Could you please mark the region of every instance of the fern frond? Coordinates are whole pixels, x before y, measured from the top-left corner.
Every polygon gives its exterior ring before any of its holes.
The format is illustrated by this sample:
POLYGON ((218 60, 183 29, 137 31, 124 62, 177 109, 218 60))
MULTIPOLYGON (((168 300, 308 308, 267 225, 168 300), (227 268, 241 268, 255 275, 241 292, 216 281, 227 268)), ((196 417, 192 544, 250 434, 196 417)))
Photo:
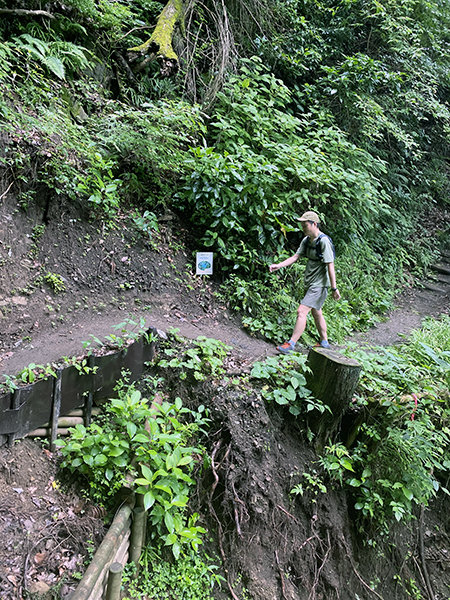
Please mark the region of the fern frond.
POLYGON ((43 57, 49 53, 49 44, 32 36, 28 34, 22 34, 15 40, 19 41, 19 45, 21 45, 23 40, 29 44, 23 44, 23 47, 29 48, 32 47, 36 49, 43 57))
POLYGON ((58 77, 63 80, 65 79, 65 69, 64 65, 60 59, 54 56, 46 56, 42 62, 52 73, 58 77))

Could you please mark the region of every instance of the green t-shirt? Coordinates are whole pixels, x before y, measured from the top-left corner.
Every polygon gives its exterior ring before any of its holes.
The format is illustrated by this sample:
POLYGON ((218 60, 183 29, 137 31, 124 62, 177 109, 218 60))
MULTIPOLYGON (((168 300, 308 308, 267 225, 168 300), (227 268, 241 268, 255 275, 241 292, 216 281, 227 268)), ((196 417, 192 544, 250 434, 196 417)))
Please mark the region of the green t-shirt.
POLYGON ((321 287, 329 287, 330 283, 328 274, 327 263, 334 263, 334 255, 330 240, 325 234, 319 241, 322 257, 319 261, 317 257, 317 253, 315 249, 315 240, 307 244, 308 237, 304 237, 296 253, 299 257, 306 256, 308 259, 304 276, 304 282, 306 289, 314 286, 321 287))

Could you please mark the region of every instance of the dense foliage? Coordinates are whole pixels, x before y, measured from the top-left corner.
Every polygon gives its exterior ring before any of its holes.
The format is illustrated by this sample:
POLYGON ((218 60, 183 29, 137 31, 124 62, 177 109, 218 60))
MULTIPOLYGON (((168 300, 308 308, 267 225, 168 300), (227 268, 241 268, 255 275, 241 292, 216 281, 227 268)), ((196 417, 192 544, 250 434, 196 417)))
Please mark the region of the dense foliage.
POLYGON ((438 202, 448 206, 448 180, 445 167, 449 130, 449 47, 447 2, 418 0, 362 2, 358 0, 301 0, 223 5, 219 15, 217 3, 189 4, 184 23, 184 43, 176 43, 181 68, 175 79, 160 78, 158 63, 129 51, 148 40, 162 5, 152 0, 122 2, 75 0, 63 4, 50 1, 42 12, 38 2, 26 3, 27 14, 16 12, 24 4, 19 0, 5 7, 0 29, 0 80, 3 92, 0 104, 3 138, 0 162, 19 191, 24 210, 39 197, 61 196, 80 204, 92 217, 114 222, 115 214, 132 206, 137 227, 157 226, 158 213, 168 206, 189 215, 200 244, 214 250, 228 302, 243 313, 246 326, 275 340, 290 332, 292 323, 284 321, 301 296, 301 264, 286 273, 268 277, 267 264, 293 253, 300 241, 295 217, 308 207, 319 211, 338 251, 338 281, 345 302, 327 305, 331 338, 339 340, 353 328, 365 327, 386 309, 406 270, 421 269, 445 238, 421 225, 438 202), (208 100, 205 107, 191 102, 191 98, 208 100))
POLYGON ((448 484, 450 437, 449 391, 450 387, 450 319, 447 315, 438 321, 428 320, 422 329, 414 332, 409 340, 399 347, 374 349, 373 353, 354 348, 348 352, 363 365, 363 376, 360 383, 357 405, 365 414, 363 426, 350 437, 351 450, 348 454, 350 464, 339 472, 328 457, 337 451, 329 448, 322 465, 336 478, 338 473, 345 485, 349 486, 355 499, 355 508, 387 529, 389 521, 393 515, 397 520, 413 518, 415 505, 426 504, 441 490, 449 496, 448 484))
MULTIPOLYGON (((271 276, 267 266, 292 254, 301 242, 296 217, 308 208, 318 211, 336 246, 338 283, 343 300, 325 305, 331 340, 341 341, 352 330, 369 326, 388 308, 394 295, 411 274, 420 273, 442 246, 450 246, 448 232, 435 229, 434 209, 449 209, 448 152, 450 129, 450 15, 448 0, 270 0, 189 2, 173 41, 180 62, 175 77, 161 78, 159 61, 130 51, 148 41, 164 5, 156 0, 48 0, 0 0, 0 168, 3 181, 17 193, 23 210, 41 202, 46 220, 50 203, 56 200, 76 205, 89 217, 114 228, 125 212, 144 235, 158 229, 158 217, 169 208, 191 223, 196 249, 207 248, 215 252, 215 264, 225 300, 242 314, 245 327, 278 342, 291 332, 304 266, 300 264, 271 276)), ((364 370, 355 408, 364 414, 363 424, 347 434, 349 439, 327 446, 312 470, 302 474, 291 494, 310 494, 312 501, 330 485, 344 486, 364 527, 368 520, 386 531, 392 519, 405 520, 445 488, 450 438, 448 403, 450 336, 448 319, 430 323, 402 347, 368 353, 352 349, 364 370)), ((126 482, 143 496, 154 524, 152 545, 142 557, 147 563, 163 556, 165 543, 179 560, 175 566, 164 562, 134 589, 130 579, 130 598, 176 586, 198 598, 209 598, 211 585, 218 582, 214 566, 187 550, 200 544, 203 529, 186 513, 195 452, 190 438, 204 423, 204 414, 186 411, 179 400, 156 409, 133 388, 112 403, 107 419, 89 429, 79 426, 64 449, 66 466, 88 478, 92 495, 105 501, 126 482), (151 420, 151 437, 144 424, 151 420)), ((305 366, 301 356, 255 364, 251 382, 260 382, 265 401, 287 407, 299 421, 327 409, 306 390, 305 366)), ((190 383, 221 375, 227 349, 205 338, 176 351, 165 348, 158 367, 178 370, 190 383)), ((40 274, 54 292, 64 293, 64 283, 54 273, 40 274)), ((34 364, 20 373, 23 383, 35 378, 34 364)))

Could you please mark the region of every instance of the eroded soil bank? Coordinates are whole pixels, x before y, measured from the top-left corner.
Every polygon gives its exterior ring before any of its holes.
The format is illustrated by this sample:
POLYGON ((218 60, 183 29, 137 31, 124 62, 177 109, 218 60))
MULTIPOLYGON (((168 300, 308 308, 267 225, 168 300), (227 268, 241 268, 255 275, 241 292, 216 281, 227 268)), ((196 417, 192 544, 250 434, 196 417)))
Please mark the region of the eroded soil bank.
POLYGON ((273 351, 273 346, 250 336, 239 327, 239 322, 215 296, 219 286, 212 281, 194 275, 194 257, 188 234, 170 213, 166 215, 159 233, 150 238, 139 235, 125 215, 113 230, 86 221, 76 209, 54 201, 44 219, 44 208, 34 207, 23 213, 13 196, 6 196, 0 205, 0 373, 13 375, 31 363, 45 364, 57 361, 62 357, 83 354, 83 342, 92 341, 92 335, 102 340, 112 334, 123 335, 113 327, 125 322, 124 328, 136 331, 142 322, 160 329, 179 328, 183 335, 194 338, 200 335, 214 337, 232 345, 248 358, 259 358, 273 351))
MULTIPOLYGON (((417 585, 417 597, 428 598, 432 588, 434 600, 447 600, 450 587, 449 553, 450 519, 443 500, 416 514, 408 525, 393 524, 388 536, 380 536, 366 524, 362 529, 350 498, 327 483, 328 491, 323 495, 316 486, 306 487, 302 496, 289 493, 305 472, 313 474, 318 470, 316 453, 306 438, 302 424, 281 407, 269 406, 240 373, 236 357, 232 355, 227 360, 228 372, 219 381, 200 384, 181 380, 176 371, 169 375, 164 395, 169 400, 179 396, 191 409, 203 403, 209 410, 211 423, 205 444, 212 463, 208 468, 199 470, 198 487, 190 502, 190 510, 200 513, 200 523, 207 528, 215 542, 207 544, 208 553, 221 559, 226 583, 215 595, 216 599, 289 600, 348 600, 377 598, 407 600, 417 585)), ((2 567, 0 582, 1 597, 7 600, 26 598, 25 590, 39 592, 39 598, 56 597, 43 594, 56 584, 57 597, 68 598, 76 585, 76 576, 89 558, 88 546, 98 544, 104 531, 99 509, 84 502, 75 492, 63 490, 57 480, 56 457, 29 439, 0 451, 0 556, 2 567)))
POLYGON ((19 442, 10 448, 2 447, 0 452, 0 597, 4 600, 16 600, 29 597, 31 592, 42 598, 67 597, 77 584, 77 574, 83 572, 89 555, 89 549, 98 546, 106 532, 102 519, 102 511, 81 498, 75 490, 63 489, 58 479, 56 457, 38 443, 28 439, 19 442), (55 595, 49 595, 52 587, 55 595))
MULTIPOLYGON (((306 438, 301 422, 292 418, 288 411, 268 406, 259 395, 245 384, 235 385, 224 381, 197 391, 193 396, 210 407, 214 430, 207 436, 213 464, 201 483, 198 506, 210 529, 215 531, 229 583, 237 597, 255 600, 349 600, 379 598, 385 600, 410 598, 416 581, 423 598, 430 597, 431 589, 435 600, 448 599, 450 587, 450 558, 449 549, 450 519, 443 499, 424 511, 418 510, 409 525, 392 524, 388 535, 381 535, 359 521, 351 499, 327 483, 328 492, 324 495, 313 485, 301 495, 290 494, 304 472, 314 474, 318 469, 316 453, 306 438)), ((171 393, 192 398, 192 393, 175 382, 171 393)))

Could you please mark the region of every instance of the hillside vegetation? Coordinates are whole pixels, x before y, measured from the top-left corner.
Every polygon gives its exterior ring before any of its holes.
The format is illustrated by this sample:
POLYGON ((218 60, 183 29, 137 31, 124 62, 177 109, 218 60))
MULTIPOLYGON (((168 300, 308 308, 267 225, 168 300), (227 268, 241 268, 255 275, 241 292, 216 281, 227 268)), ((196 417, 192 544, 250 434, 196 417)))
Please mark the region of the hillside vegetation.
POLYGON ((448 3, 410 0, 399 2, 326 1, 187 4, 172 38, 180 71, 171 77, 162 77, 156 50, 132 51, 148 41, 164 5, 154 1, 115 2, 82 0, 49 3, 42 12, 40 2, 12 2, 2 12, 1 70, 2 164, 6 185, 13 184, 24 210, 34 202, 48 203, 58 198, 81 207, 92 218, 112 224, 118 212, 134 210, 136 226, 150 232, 158 227, 158 217, 167 206, 189 218, 198 241, 215 252, 228 300, 246 316, 247 327, 277 341, 289 332, 282 316, 297 303, 299 291, 296 283, 303 267, 295 267, 274 286, 266 267, 277 257, 292 253, 298 242, 296 217, 308 207, 319 211, 339 253, 339 279, 345 302, 329 307, 332 339, 340 340, 349 330, 369 325, 387 306, 407 271, 416 273, 445 242, 445 231, 435 230, 434 207, 448 205, 448 174, 449 18, 448 3))
MULTIPOLYGON (((173 223, 187 226, 192 247, 213 250, 221 302, 239 313, 246 330, 275 343, 290 335, 292 324, 286 317, 296 311, 304 264, 271 276, 267 266, 292 254, 299 244, 298 218, 307 208, 318 212, 336 247, 340 302, 324 305, 331 340, 342 343, 352 331, 366 329, 383 316, 401 287, 412 283, 450 243, 448 157, 450 130, 450 12, 447 0, 251 0, 190 2, 145 0, 0 1, 0 199, 11 193, 17 201, 16 213, 43 216, 32 232, 33 258, 44 252, 39 243, 53 216, 66 210, 89 225, 90 235, 110 233, 108 251, 128 228, 122 254, 139 239, 143 269, 146 255, 179 250, 176 227, 163 242, 159 234, 173 223)), ((207 338, 190 343, 173 334, 137 390, 121 383, 119 396, 103 421, 91 430, 78 429, 63 450, 65 469, 84 474, 89 492, 109 507, 128 467, 133 471, 135 489, 152 513, 152 541, 144 557, 147 566, 171 553, 173 559, 135 590, 130 578, 129 597, 139 597, 160 582, 162 593, 185 576, 199 585, 195 600, 223 597, 259 600, 333 600, 433 598, 433 589, 415 536, 424 537, 424 507, 440 506, 448 492, 450 325, 446 317, 429 322, 405 345, 372 353, 349 347, 348 353, 359 360, 364 370, 345 429, 319 447, 309 424, 327 410, 306 388, 307 369, 302 355, 256 363, 250 373, 227 374, 228 348, 207 338), (154 396, 164 400, 151 445, 142 446, 154 396), (206 529, 215 537, 210 541, 216 560, 197 553, 206 529), (138 453, 148 466, 134 463, 138 453), (214 560, 223 564, 219 578, 214 560), (197 484, 197 498, 189 488, 197 484)), ((24 294, 46 284, 53 294, 65 293, 64 279, 36 262, 36 282, 24 294)), ((427 525, 440 553, 449 532, 434 512, 427 525)), ((435 600, 443 600, 450 584, 434 563, 435 600)), ((0 244, 2 266, 9 264, 12 248, 0 244)), ((312 331, 305 331, 306 344, 314 340, 312 331)))

